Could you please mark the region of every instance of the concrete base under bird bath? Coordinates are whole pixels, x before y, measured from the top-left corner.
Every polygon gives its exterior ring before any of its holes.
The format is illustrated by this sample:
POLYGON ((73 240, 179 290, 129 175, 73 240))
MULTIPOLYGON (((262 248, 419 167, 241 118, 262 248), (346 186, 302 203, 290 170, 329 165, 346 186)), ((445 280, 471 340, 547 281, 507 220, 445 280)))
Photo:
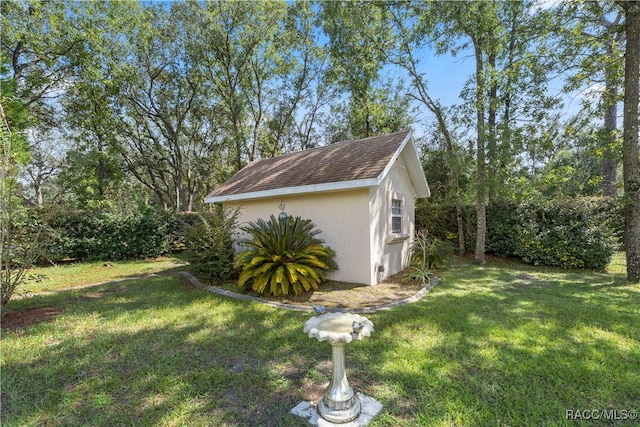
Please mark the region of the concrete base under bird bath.
POLYGON ((357 418, 346 423, 333 423, 324 419, 318 414, 317 405, 309 401, 303 401, 291 410, 292 414, 299 416, 307 420, 312 426, 325 427, 339 426, 344 427, 363 427, 368 425, 371 421, 381 410, 383 405, 372 398, 358 392, 356 398, 360 404, 360 412, 357 418))

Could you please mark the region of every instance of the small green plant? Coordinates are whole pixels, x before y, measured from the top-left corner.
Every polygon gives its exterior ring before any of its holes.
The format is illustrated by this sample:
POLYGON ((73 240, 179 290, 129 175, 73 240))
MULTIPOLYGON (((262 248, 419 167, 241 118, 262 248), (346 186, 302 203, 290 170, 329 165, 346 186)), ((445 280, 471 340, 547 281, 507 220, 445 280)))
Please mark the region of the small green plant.
POLYGON ((449 264, 453 253, 454 247, 452 243, 435 238, 428 238, 428 232, 425 230, 421 230, 416 233, 412 247, 412 260, 409 273, 404 276, 405 280, 417 280, 427 285, 430 281, 432 276, 432 271, 444 267, 449 264))
POLYGON ((270 294, 274 296, 287 295, 292 291, 297 294, 317 288, 324 279, 325 272, 336 270, 338 265, 334 262, 335 252, 329 247, 323 245, 324 241, 315 237, 320 232, 310 220, 290 217, 279 219, 271 215, 268 221, 260 219, 240 229, 252 236, 241 241, 245 249, 237 255, 235 265, 241 269, 238 285, 245 290, 250 286, 258 294, 270 294))
POLYGON ((214 214, 199 214, 192 224, 184 227, 185 257, 195 271, 215 284, 220 284, 232 278, 237 272, 233 267, 234 252, 233 247, 233 241, 236 230, 238 212, 219 209, 214 214))
POLYGON ((425 285, 430 284, 433 273, 427 268, 423 268, 425 267, 421 265, 411 265, 409 268, 410 272, 403 276, 403 280, 408 281, 417 281, 425 285))

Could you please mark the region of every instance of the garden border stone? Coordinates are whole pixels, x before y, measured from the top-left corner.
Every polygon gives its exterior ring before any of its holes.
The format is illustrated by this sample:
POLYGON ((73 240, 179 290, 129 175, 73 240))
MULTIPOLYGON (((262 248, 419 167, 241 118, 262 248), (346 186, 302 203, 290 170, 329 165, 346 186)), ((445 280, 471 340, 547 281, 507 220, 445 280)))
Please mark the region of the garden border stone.
MULTIPOLYGON (((306 311, 313 312, 313 307, 309 306, 282 303, 248 295, 238 293, 212 286, 202 284, 195 276, 185 271, 182 271, 177 273, 187 278, 191 284, 199 288, 216 294, 241 300, 258 302, 276 308, 294 311, 306 311)), ((327 307, 326 312, 347 312, 359 314, 375 313, 376 311, 389 310, 401 306, 416 302, 423 298, 430 290, 438 284, 440 279, 436 277, 412 296, 395 302, 363 307, 343 307, 337 308, 327 307)))

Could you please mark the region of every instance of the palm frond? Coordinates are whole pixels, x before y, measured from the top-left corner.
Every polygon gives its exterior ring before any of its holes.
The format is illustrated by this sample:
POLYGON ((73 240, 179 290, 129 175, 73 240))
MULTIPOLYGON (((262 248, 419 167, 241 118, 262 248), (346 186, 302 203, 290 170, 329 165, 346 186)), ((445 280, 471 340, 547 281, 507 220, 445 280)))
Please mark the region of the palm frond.
POLYGON ((298 294, 305 290, 316 289, 323 279, 325 271, 332 271, 338 268, 335 262, 335 251, 323 245, 324 241, 316 237, 320 232, 311 221, 298 217, 282 220, 271 215, 268 221, 260 219, 241 228, 251 236, 241 241, 244 250, 236 256, 235 266, 242 269, 238 283, 240 287, 253 282, 252 288, 259 293, 268 292, 273 295, 286 295, 291 291, 298 294))

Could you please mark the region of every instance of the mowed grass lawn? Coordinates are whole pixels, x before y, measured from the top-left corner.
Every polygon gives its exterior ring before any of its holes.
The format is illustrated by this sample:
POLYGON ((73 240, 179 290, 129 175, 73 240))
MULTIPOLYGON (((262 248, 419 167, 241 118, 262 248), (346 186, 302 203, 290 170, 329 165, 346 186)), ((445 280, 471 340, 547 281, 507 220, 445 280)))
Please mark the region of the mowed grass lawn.
MULTIPOLYGON (((638 425, 639 420, 624 419, 640 411, 640 286, 625 284, 621 258, 617 258, 609 273, 573 272, 530 267, 496 260, 481 268, 462 258, 440 276, 443 280, 418 303, 366 316, 376 325, 372 337, 346 346, 346 361, 351 385, 385 405, 371 426, 547 426, 638 425), (567 420, 567 411, 581 411, 601 417, 597 420, 567 420)), ((60 312, 52 321, 2 333, 2 426, 64 425, 69 426, 304 426, 306 422, 288 413, 301 400, 317 399, 330 379, 330 346, 308 338, 301 329, 311 314, 274 309, 260 304, 227 299, 192 287, 179 275, 160 275, 15 300, 9 310, 55 306, 60 312)), ((62 275, 73 265, 44 269, 40 282, 31 284, 45 290, 62 275)), ((119 273, 120 264, 109 268, 96 265, 102 281, 131 273, 119 273)), ((176 268, 171 262, 157 270, 176 268)), ((79 270, 74 283, 82 283, 79 270)))

